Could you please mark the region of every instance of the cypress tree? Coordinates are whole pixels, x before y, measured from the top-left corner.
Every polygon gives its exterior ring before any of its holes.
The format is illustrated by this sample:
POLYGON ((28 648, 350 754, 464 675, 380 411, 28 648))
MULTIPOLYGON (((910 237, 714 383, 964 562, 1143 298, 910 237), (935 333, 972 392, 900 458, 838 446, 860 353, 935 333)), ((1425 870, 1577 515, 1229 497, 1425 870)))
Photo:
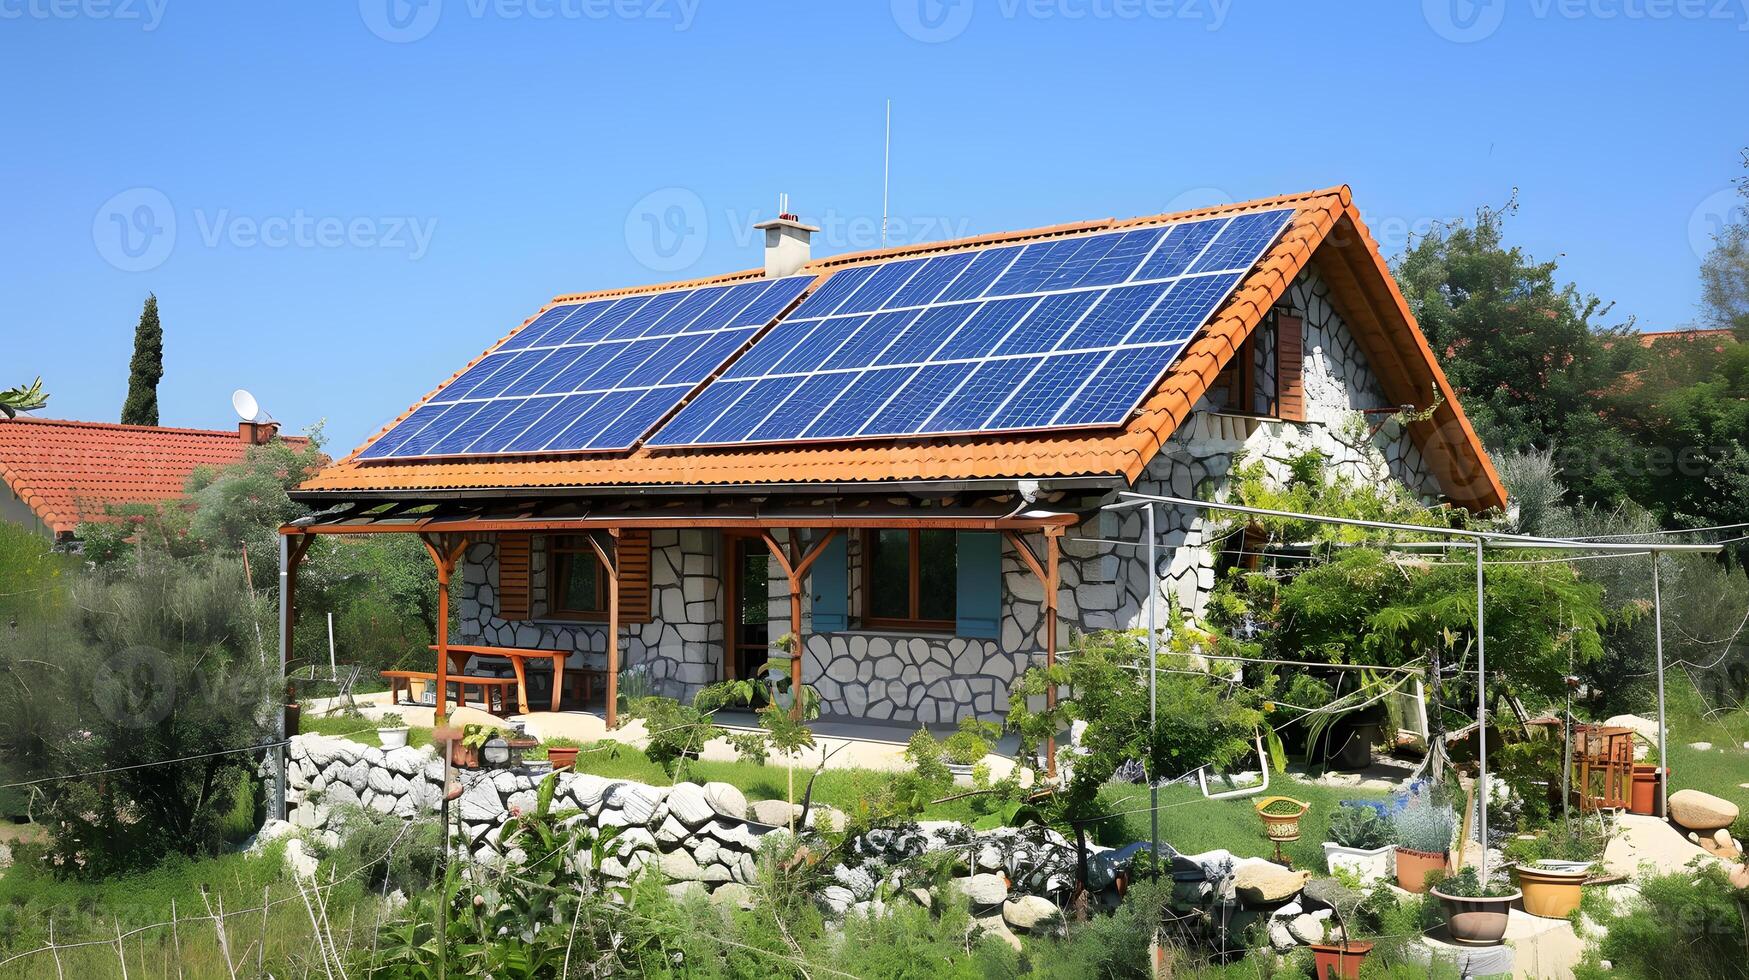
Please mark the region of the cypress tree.
POLYGON ((155 294, 149 294, 145 302, 135 335, 128 390, 121 416, 122 424, 157 426, 159 422, 157 386, 163 374, 163 338, 155 294))

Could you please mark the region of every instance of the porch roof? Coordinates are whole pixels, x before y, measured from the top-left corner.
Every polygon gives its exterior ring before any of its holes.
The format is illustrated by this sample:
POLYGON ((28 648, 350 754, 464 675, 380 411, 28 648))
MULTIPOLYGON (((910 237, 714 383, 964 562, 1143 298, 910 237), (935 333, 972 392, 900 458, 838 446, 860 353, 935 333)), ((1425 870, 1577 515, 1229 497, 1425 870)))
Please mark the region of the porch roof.
POLYGON ((615 504, 562 500, 506 506, 502 501, 455 501, 420 504, 353 503, 283 525, 281 534, 296 535, 402 533, 451 534, 542 531, 559 533, 614 529, 924 528, 971 530, 1035 530, 1068 528, 1083 520, 1077 512, 991 500, 942 506, 907 506, 886 501, 800 500, 767 501, 737 500, 706 506, 693 502, 615 504))

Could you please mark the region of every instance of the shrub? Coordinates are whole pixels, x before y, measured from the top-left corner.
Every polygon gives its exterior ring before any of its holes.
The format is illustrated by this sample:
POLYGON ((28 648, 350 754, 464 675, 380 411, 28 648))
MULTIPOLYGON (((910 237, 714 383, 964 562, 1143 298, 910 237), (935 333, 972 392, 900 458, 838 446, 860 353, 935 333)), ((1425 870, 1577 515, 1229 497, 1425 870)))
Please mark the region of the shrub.
POLYGON ((1477 869, 1472 866, 1468 866, 1437 881, 1436 886, 1441 893, 1456 897, 1503 897, 1512 894, 1516 889, 1509 884, 1496 878, 1491 878, 1486 882, 1481 881, 1477 869))
POLYGON ((384 712, 377 720, 376 724, 379 729, 388 729, 405 727, 406 723, 402 715, 394 712, 384 712))
POLYGON ((1443 853, 1450 849, 1456 822, 1454 813, 1449 807, 1435 802, 1428 795, 1419 795, 1410 799, 1407 805, 1393 816, 1392 822, 1395 841, 1398 846, 1411 850, 1443 853))
POLYGON ((1391 825, 1373 807, 1341 806, 1329 818, 1328 831, 1331 841, 1343 847, 1370 850, 1382 847, 1391 842, 1391 825))
POLYGON ((53 832, 51 859, 64 873, 99 876, 151 865, 169 853, 213 854, 226 844, 238 803, 249 806, 253 773, 266 751, 246 751, 270 738, 271 704, 277 704, 277 673, 257 644, 253 609, 237 568, 217 561, 145 562, 129 576, 95 573, 82 575, 71 588, 72 601, 45 619, 46 629, 26 639, 0 633, 0 659, 32 662, 30 685, 0 687, 0 766, 15 780, 111 769, 102 780, 62 780, 41 784, 53 832))
POLYGON ((1000 726, 969 715, 961 718, 956 732, 943 741, 942 748, 948 759, 955 764, 970 766, 980 762, 991 750, 993 741, 1000 735, 1000 726))
POLYGON ((1640 881, 1640 899, 1625 914, 1606 918, 1607 935, 1599 942, 1595 957, 1575 971, 1582 980, 1612 976, 1722 978, 1749 979, 1749 959, 1744 956, 1744 927, 1739 899, 1721 867, 1702 865, 1690 870, 1649 877, 1640 881), (1596 959, 1607 960, 1615 972, 1604 971, 1596 959))

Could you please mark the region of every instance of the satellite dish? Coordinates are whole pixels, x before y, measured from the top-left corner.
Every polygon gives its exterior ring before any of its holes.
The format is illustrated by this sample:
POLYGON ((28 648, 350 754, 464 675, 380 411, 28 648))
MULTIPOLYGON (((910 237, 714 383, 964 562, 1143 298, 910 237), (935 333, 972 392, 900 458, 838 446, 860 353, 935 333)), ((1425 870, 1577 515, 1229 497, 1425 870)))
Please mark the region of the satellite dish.
POLYGON ((233 392, 231 400, 234 409, 243 422, 259 422, 267 420, 254 395, 247 390, 239 388, 233 392))

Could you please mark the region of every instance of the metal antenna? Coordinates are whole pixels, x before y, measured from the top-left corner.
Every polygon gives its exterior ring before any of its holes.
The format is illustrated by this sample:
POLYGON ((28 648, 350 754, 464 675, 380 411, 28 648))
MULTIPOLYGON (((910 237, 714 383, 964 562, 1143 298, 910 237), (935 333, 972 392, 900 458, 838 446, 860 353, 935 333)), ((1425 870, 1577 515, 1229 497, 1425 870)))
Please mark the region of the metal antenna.
POLYGON ((891 101, 889 97, 886 101, 884 149, 883 162, 883 197, 881 231, 881 246, 886 247, 888 234, 888 226, 890 174, 891 118, 891 101))

